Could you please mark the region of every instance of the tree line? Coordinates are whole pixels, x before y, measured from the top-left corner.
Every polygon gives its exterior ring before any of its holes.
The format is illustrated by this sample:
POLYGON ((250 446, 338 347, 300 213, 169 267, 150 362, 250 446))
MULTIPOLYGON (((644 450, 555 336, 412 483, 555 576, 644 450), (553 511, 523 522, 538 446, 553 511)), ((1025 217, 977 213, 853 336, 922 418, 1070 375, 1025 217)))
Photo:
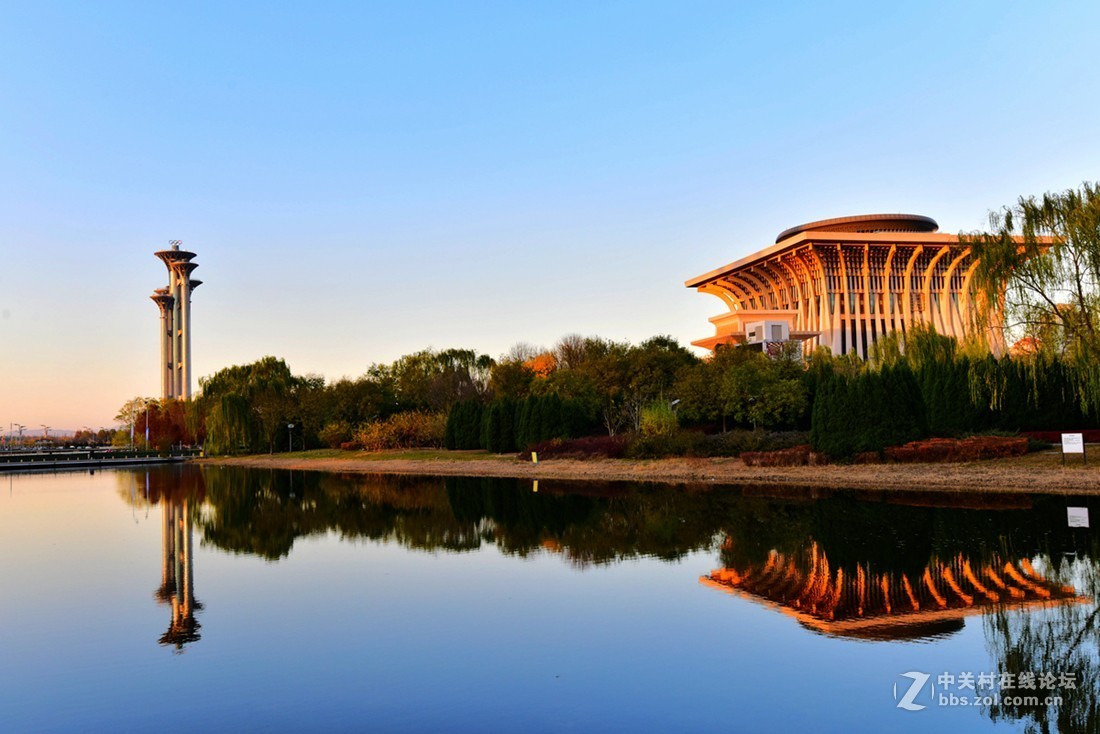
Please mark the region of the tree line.
MULTIPOLYGON (((548 351, 521 346, 497 360, 471 350, 422 351, 369 369, 362 377, 329 382, 317 375, 295 375, 285 361, 269 356, 250 364, 228 367, 201 381, 202 393, 191 402, 140 403, 132 412, 139 444, 148 420, 152 445, 161 448, 182 443, 204 443, 209 453, 270 452, 332 447, 377 449, 422 446, 514 452, 551 439, 569 439, 600 434, 637 442, 646 455, 716 453, 722 436, 752 432, 807 432, 815 449, 841 458, 929 436, 955 436, 992 431, 1095 429, 1100 423, 1081 395, 1081 376, 1076 364, 1040 353, 1000 358, 920 326, 879 340, 866 361, 853 355, 835 356, 821 347, 804 360, 796 343, 777 357, 738 347, 720 348, 709 359, 698 358, 669 337, 658 336, 636 345, 597 338, 566 337, 548 351)), ((748 448, 735 440, 728 454, 748 448)))
MULTIPOLYGON (((709 452, 720 444, 700 437, 737 431, 808 432, 813 448, 839 458, 927 436, 956 436, 982 431, 1062 430, 1100 427, 1100 188, 1085 183, 1080 190, 1023 199, 991 217, 991 232, 963 235, 979 259, 975 279, 979 303, 1003 305, 998 313, 1006 334, 1017 342, 1016 356, 994 357, 983 343, 961 343, 920 326, 879 338, 867 360, 819 349, 804 358, 799 343, 791 343, 777 356, 732 346, 701 359, 669 336, 656 336, 638 344, 577 335, 566 336, 548 350, 520 344, 497 359, 470 349, 422 350, 388 364, 372 364, 361 377, 328 382, 321 375, 295 375, 284 360, 269 356, 247 365, 230 366, 200 380, 201 394, 191 403, 131 401, 120 414, 142 439, 147 422, 154 446, 201 442, 211 453, 270 452, 326 446, 375 449, 422 446, 513 452, 543 441, 598 434, 634 441, 640 455, 709 452)), ((992 327, 995 314, 987 308, 978 323, 992 327)), ((725 447, 735 454, 746 442, 733 441, 725 447)))

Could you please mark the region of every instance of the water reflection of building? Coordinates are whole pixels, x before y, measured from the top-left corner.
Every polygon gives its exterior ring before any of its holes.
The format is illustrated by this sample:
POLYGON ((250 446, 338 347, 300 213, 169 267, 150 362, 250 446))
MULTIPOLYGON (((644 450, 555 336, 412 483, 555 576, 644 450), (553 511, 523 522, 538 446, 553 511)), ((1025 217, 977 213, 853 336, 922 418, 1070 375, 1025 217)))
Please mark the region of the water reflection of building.
POLYGON ((181 650, 184 645, 200 639, 199 631, 200 625, 193 615, 202 605, 195 600, 194 591, 192 547, 193 530, 188 498, 162 501, 162 582, 155 595, 157 599, 171 607, 171 621, 168 629, 158 642, 164 645, 172 645, 181 650))
POLYGON ((883 640, 913 639, 947 635, 963 628, 963 617, 982 613, 1000 605, 1033 606, 1091 601, 1071 588, 1050 582, 1025 558, 1010 560, 995 554, 978 563, 959 554, 947 560, 932 558, 922 570, 911 573, 896 571, 876 573, 866 564, 857 564, 853 571, 831 567, 825 552, 814 542, 807 550, 788 556, 773 549, 764 563, 721 568, 699 579, 702 583, 763 603, 791 616, 810 629, 828 635, 883 640))

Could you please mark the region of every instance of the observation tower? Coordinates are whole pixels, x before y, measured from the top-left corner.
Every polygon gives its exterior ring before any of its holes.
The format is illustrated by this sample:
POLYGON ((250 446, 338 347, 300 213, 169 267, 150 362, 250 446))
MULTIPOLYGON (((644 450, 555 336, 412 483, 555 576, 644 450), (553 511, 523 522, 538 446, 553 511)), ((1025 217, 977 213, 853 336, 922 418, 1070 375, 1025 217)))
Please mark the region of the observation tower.
POLYGON ((192 368, 191 351, 191 293, 202 281, 191 279, 191 274, 198 264, 191 261, 196 257, 195 253, 181 249, 181 240, 171 240, 171 249, 155 252, 156 256, 164 262, 169 272, 169 283, 167 287, 155 290, 151 298, 159 307, 161 320, 161 371, 162 399, 178 399, 189 400, 191 396, 192 368))

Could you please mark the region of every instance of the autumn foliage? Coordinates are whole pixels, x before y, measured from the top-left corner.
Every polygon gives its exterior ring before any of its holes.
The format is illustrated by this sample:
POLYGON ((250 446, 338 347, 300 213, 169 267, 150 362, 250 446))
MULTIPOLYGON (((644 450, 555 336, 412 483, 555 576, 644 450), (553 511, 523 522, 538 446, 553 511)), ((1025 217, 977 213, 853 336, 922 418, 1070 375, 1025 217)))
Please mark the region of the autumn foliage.
MULTIPOLYGON (((529 446, 528 451, 537 453, 540 458, 562 458, 581 459, 604 458, 622 458, 625 454, 629 441, 627 436, 621 435, 614 436, 598 435, 572 439, 565 439, 557 438, 539 442, 529 446)), ((525 451, 519 458, 528 458, 529 454, 525 451)))
MULTIPOLYGON (((954 463, 1021 456, 1028 452, 1028 441, 1027 437, 976 436, 963 439, 933 438, 910 442, 900 446, 886 448, 881 454, 877 452, 863 452, 855 454, 852 458, 853 463, 878 463, 883 461, 901 463, 954 463)), ((825 455, 812 451, 809 444, 777 451, 745 452, 741 454, 742 461, 748 466, 767 467, 817 465, 829 462, 825 455)))
POLYGON ((395 414, 385 419, 363 424, 355 433, 354 444, 368 451, 407 448, 443 448, 446 425, 446 414, 423 411, 410 411, 395 414))
POLYGON ((885 449, 884 456, 889 461, 903 463, 952 463, 1021 456, 1028 452, 1028 441, 1027 437, 976 436, 963 439, 932 438, 908 443, 904 445, 885 449))

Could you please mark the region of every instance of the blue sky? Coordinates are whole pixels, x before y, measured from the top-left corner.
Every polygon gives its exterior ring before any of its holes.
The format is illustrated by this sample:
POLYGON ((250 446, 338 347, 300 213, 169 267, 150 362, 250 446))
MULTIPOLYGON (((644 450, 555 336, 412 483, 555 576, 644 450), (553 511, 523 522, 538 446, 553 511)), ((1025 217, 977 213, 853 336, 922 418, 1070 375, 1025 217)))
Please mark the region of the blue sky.
POLYGON ((1100 22, 1098 3, 443 3, 42 3, 6 3, 0 29, 0 424, 109 425, 120 403, 137 394, 157 395, 157 311, 147 297, 167 276, 152 252, 177 238, 199 253, 194 311, 195 374, 273 354, 286 358, 294 370, 340 377, 424 347, 471 347, 497 356, 519 341, 548 345, 572 331, 634 341, 665 332, 685 342, 708 335, 720 302, 682 287, 683 280, 766 246, 781 229, 816 218, 901 210, 933 216, 946 232, 979 228, 991 208, 1100 177, 1100 98, 1094 36, 1100 22))

